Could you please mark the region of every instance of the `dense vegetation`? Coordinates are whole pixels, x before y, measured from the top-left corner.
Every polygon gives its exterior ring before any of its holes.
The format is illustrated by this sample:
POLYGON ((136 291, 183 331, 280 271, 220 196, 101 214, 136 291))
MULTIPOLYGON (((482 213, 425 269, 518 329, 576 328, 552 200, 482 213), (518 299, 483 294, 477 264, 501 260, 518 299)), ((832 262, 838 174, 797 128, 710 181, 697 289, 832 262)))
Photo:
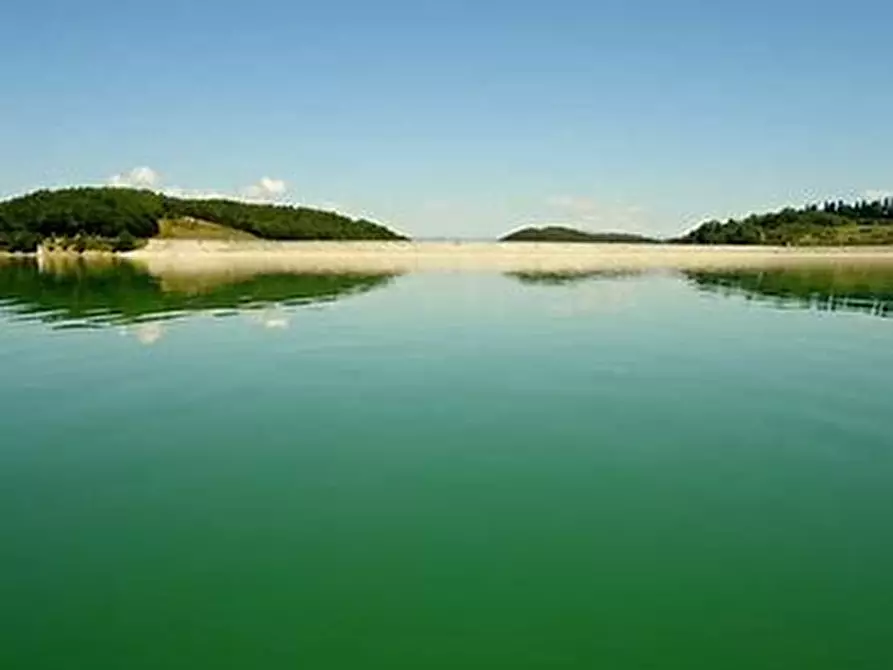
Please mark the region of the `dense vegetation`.
MULTIPOLYGON (((0 250, 34 251, 40 243, 79 251, 92 250, 126 251, 137 247, 141 241, 161 234, 171 237, 206 235, 221 239, 344 240, 393 240, 405 238, 377 223, 304 207, 249 203, 219 199, 182 199, 144 190, 104 187, 88 187, 36 192, 0 203, 0 250)), ((691 244, 822 245, 893 245, 893 198, 849 204, 841 201, 751 216, 740 220, 710 221, 672 242, 691 244)), ((645 243, 659 241, 636 234, 616 232, 588 232, 562 226, 527 227, 506 235, 501 241, 514 242, 645 243)))
POLYGON ((867 265, 845 266, 828 266, 771 268, 755 270, 693 271, 686 272, 687 277, 703 290, 725 294, 739 294, 751 299, 769 300, 784 305, 817 309, 857 311, 884 317, 893 316, 893 267, 867 265))
POLYGON ((246 276, 225 275, 212 278, 204 277, 168 282, 150 274, 139 266, 122 259, 110 259, 105 262, 88 262, 80 260, 39 265, 34 258, 0 258, 0 304, 13 313, 69 326, 73 324, 96 326, 111 324, 139 323, 181 315, 193 311, 227 312, 236 308, 317 303, 331 301, 386 285, 394 276, 377 274, 309 274, 263 273, 246 276))
POLYGON ((159 222, 165 219, 188 219, 205 221, 245 232, 260 238, 290 240, 379 240, 402 239, 399 235, 382 226, 366 220, 355 220, 336 213, 300 207, 246 203, 227 200, 184 199, 171 197, 150 191, 119 188, 74 188, 54 191, 43 190, 0 203, 0 247, 16 251, 32 251, 45 239, 85 240, 94 239, 120 240, 123 247, 135 239, 155 237, 159 232, 159 222))
POLYGON ((841 245, 878 245, 893 244, 893 197, 871 202, 863 201, 852 204, 841 202, 826 202, 823 206, 810 205, 801 209, 786 208, 778 212, 760 215, 753 215, 741 220, 731 219, 725 223, 710 220, 674 242, 695 244, 733 244, 826 246, 841 245))
POLYGON ((559 242, 582 243, 653 243, 658 241, 635 234, 615 232, 594 233, 561 226, 549 226, 541 228, 528 227, 513 232, 503 237, 500 241, 513 242, 559 242))

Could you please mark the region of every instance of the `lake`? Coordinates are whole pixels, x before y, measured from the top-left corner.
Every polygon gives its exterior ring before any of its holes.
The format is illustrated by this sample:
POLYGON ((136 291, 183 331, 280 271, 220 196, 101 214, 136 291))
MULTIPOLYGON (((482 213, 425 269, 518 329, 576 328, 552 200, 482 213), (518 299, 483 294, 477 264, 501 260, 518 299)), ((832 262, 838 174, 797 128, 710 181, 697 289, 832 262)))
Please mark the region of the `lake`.
POLYGON ((44 267, 32 261, 0 262, 0 667, 12 669, 431 668, 607 668, 878 670, 893 667, 893 317, 893 265, 840 265, 685 271, 554 273, 303 274, 247 272, 158 276, 124 261, 44 267))

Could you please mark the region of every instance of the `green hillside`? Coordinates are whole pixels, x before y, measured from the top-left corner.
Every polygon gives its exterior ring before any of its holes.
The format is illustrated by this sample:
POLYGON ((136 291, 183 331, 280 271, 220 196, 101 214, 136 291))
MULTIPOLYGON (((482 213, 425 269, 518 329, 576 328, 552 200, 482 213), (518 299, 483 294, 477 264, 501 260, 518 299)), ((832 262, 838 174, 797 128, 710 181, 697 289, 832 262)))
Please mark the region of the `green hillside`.
POLYGON ((884 245, 893 244, 893 197, 871 202, 863 201, 852 204, 841 202, 828 202, 821 206, 810 205, 801 209, 788 208, 769 214, 755 215, 739 220, 731 219, 724 223, 714 220, 704 224, 673 242, 693 244, 733 244, 809 246, 884 245))
POLYGON ((159 232, 157 237, 163 239, 194 239, 235 241, 242 240, 258 240, 257 236, 245 231, 214 223, 186 217, 164 218, 159 221, 159 232))
POLYGON ((0 247, 15 251, 33 251, 43 240, 56 239, 73 240, 80 250, 96 240, 112 240, 115 249, 132 248, 134 240, 159 236, 161 220, 199 221, 240 231, 257 238, 283 240, 391 240, 404 239, 400 235, 378 224, 362 219, 353 219, 336 213, 301 207, 241 202, 217 199, 211 200, 174 198, 150 191, 108 187, 43 190, 0 203, 0 247))

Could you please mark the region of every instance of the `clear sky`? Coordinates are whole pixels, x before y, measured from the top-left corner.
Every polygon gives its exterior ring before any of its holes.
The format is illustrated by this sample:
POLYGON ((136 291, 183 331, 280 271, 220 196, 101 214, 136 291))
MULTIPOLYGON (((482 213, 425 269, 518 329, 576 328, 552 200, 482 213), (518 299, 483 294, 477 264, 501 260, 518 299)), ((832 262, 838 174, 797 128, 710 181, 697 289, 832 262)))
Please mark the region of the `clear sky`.
POLYGON ((893 192, 893 1, 755 0, 744 2, 681 0, 475 0, 325 0, 214 0, 28 0, 3 9, 0 28, 0 196, 16 194, 36 187, 132 180, 171 190, 269 196, 366 215, 418 236, 490 237, 525 224, 560 222, 590 228, 674 234, 709 217, 724 217, 817 199, 893 192))

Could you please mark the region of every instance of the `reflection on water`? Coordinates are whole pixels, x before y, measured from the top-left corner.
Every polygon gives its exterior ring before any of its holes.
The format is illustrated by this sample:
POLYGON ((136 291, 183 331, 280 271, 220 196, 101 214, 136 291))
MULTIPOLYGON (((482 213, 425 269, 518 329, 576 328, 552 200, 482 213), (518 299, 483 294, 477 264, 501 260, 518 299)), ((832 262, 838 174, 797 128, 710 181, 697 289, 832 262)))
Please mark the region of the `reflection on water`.
MULTIPOLYGON (((122 259, 110 258, 90 261, 74 258, 57 258, 50 261, 26 258, 0 261, 0 306, 5 312, 20 318, 33 318, 52 323, 57 327, 84 327, 160 321, 199 311, 224 313, 228 310, 329 302, 384 286, 394 275, 317 273, 311 274, 228 272, 193 274, 153 275, 140 266, 122 259)), ((284 317, 268 310, 261 310, 262 322, 271 329, 284 327, 284 317)), ((147 328, 144 337, 149 342, 159 339, 158 330, 147 328)))
POLYGON ((0 670, 192 670, 208 668, 624 669, 628 668, 868 670, 893 668, 893 523, 893 461, 889 425, 890 321, 803 313, 780 319, 773 305, 755 310, 738 295, 744 285, 795 284, 799 294, 891 295, 878 279, 818 273, 665 273, 628 279, 604 275, 508 278, 498 274, 415 274, 371 295, 339 301, 336 309, 306 309, 281 303, 330 300, 387 285, 388 277, 268 274, 239 270, 223 256, 197 274, 119 263, 17 264, 0 270, 0 453, 0 670), (194 309, 240 311, 241 318, 157 320, 194 309), (92 319, 129 324, 69 335, 51 329, 92 319))
MULTIPOLYGON (((217 315, 233 314, 243 309, 253 309, 256 321, 268 329, 288 328, 288 316, 282 307, 330 302, 385 286, 393 280, 394 274, 317 272, 299 273, 248 267, 217 268, 213 271, 150 271, 144 266, 120 258, 86 259, 63 257, 0 259, 0 311, 19 319, 35 319, 52 324, 56 328, 100 327, 106 325, 136 324, 139 339, 149 345, 162 337, 163 328, 147 325, 197 312, 212 312, 217 315)), ((682 275, 700 290, 723 296, 743 296, 780 307, 799 307, 826 310, 857 311, 884 317, 889 316, 893 307, 893 267, 880 265, 819 265, 811 266, 685 271, 682 275)), ((581 272, 510 272, 506 276, 526 286, 568 287, 591 281, 626 279, 644 275, 642 271, 612 269, 581 272)))
POLYGON ((507 277, 514 278, 523 284, 530 285, 561 286, 574 284, 589 280, 608 279, 617 279, 633 277, 641 275, 641 271, 610 269, 608 270, 600 270, 580 272, 514 272, 506 273, 507 277))
POLYGON ((723 295, 743 295, 750 299, 758 299, 782 307, 800 307, 809 309, 855 311, 883 317, 889 317, 893 308, 893 266, 858 265, 854 266, 828 266, 712 271, 686 271, 686 276, 700 289, 723 295))

